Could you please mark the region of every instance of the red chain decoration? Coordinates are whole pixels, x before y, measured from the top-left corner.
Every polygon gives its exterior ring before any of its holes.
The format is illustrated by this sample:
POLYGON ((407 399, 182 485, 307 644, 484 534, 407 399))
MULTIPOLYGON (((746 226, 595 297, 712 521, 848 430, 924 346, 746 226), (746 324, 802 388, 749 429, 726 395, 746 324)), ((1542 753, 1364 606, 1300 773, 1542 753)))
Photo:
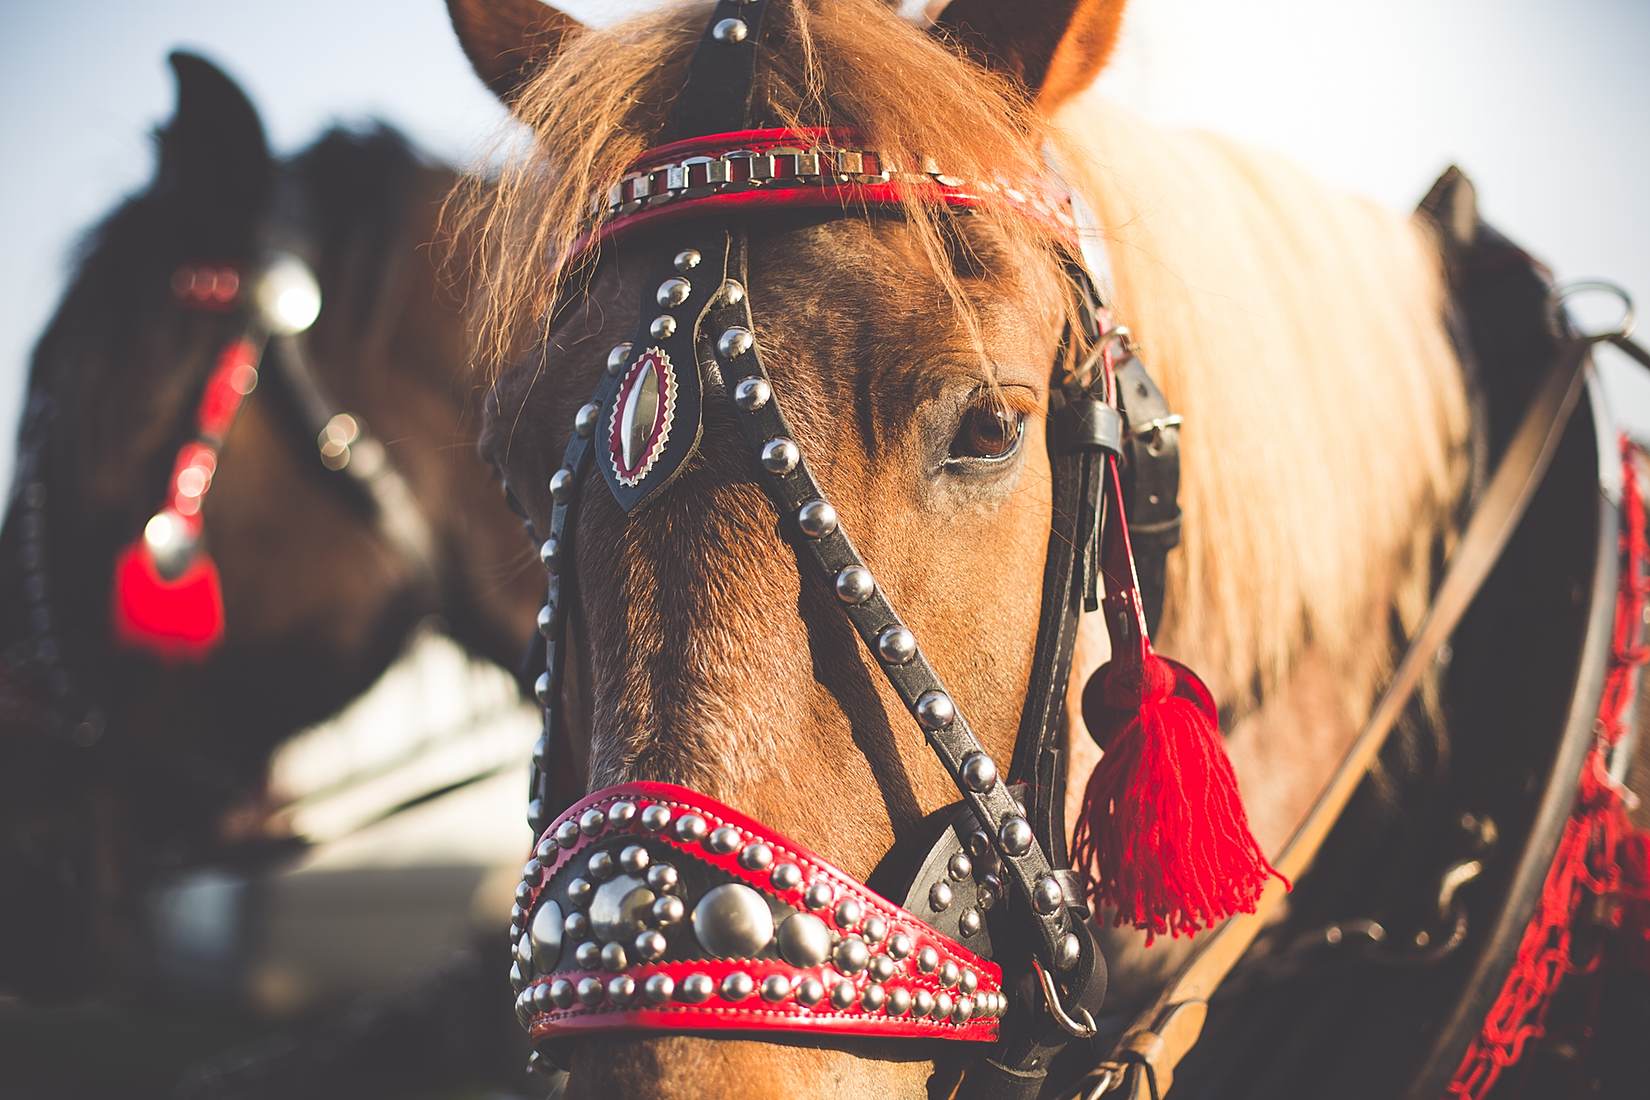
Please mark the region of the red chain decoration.
POLYGON ((1598 908, 1628 963, 1650 973, 1650 836, 1627 818, 1627 793, 1608 775, 1608 756, 1625 735, 1623 717, 1637 681, 1635 673, 1650 655, 1645 636, 1645 610, 1650 591, 1650 549, 1635 468, 1636 448, 1622 437, 1623 470, 1621 551, 1623 562, 1616 606, 1612 655, 1595 723, 1596 743, 1583 768, 1577 804, 1565 826, 1534 913, 1520 943, 1511 973, 1447 1089, 1448 1098, 1480 1100, 1491 1091, 1503 1070, 1519 1061, 1529 1043, 1546 1034, 1548 1007, 1565 977, 1597 969, 1599 954, 1579 959, 1572 950, 1574 925, 1589 897, 1607 902, 1598 908))

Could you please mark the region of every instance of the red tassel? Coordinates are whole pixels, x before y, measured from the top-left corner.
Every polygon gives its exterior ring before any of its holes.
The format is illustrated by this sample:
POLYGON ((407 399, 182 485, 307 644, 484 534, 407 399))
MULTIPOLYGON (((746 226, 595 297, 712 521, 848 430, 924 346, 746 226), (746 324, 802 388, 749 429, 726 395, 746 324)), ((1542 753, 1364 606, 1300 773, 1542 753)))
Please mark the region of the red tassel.
POLYGON ((141 536, 123 550, 117 559, 114 578, 112 616, 115 635, 122 642, 172 660, 201 660, 221 640, 224 628, 224 612, 220 578, 214 560, 200 549, 176 579, 168 579, 160 573, 150 548, 141 536))
POLYGON ((1252 912, 1269 876, 1290 884, 1270 864, 1250 832, 1235 775, 1220 738, 1216 708, 1206 686, 1184 666, 1148 651, 1142 663, 1114 661, 1100 670, 1085 688, 1082 712, 1090 729, 1105 751, 1090 779, 1073 841, 1074 861, 1091 869, 1090 900, 1112 908, 1116 925, 1129 923, 1148 932, 1148 945, 1158 934, 1191 935, 1239 912, 1252 912))

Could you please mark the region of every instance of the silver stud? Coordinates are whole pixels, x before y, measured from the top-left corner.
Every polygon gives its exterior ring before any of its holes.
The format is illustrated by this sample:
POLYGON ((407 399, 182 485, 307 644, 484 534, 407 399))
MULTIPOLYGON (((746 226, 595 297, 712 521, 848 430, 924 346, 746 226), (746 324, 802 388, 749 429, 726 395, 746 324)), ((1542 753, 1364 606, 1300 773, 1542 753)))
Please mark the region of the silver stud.
POLYGON ((850 1008, 854 1005, 857 999, 857 994, 853 983, 844 980, 837 983, 832 989, 831 1000, 834 1007, 843 1010, 850 1008))
POLYGON ((664 828, 670 821, 670 810, 665 806, 658 804, 653 804, 643 811, 641 821, 643 828, 651 832, 657 832, 664 828))
POLYGON ((950 905, 953 899, 953 892, 950 886, 943 882, 938 882, 931 887, 928 897, 929 907, 936 913, 945 911, 950 905))
POLYGON ((585 836, 596 836, 601 832, 606 823, 606 816, 603 810, 592 808, 585 811, 579 819, 579 829, 585 836))
POLYGON ((868 965, 870 957, 866 944, 860 938, 851 936, 845 938, 838 943, 833 953, 833 960, 838 969, 847 974, 854 974, 860 972, 868 965))
POLYGON ((897 960, 907 957, 913 949, 913 942, 907 933, 897 932, 890 938, 888 946, 888 953, 897 960))
POLYGON ((617 871, 616 863, 611 853, 606 851, 598 851, 590 856, 588 863, 588 871, 592 878, 598 882, 604 882, 613 877, 617 871))
POLYGON ((737 280, 728 279, 723 282, 720 293, 724 301, 730 305, 737 305, 745 298, 744 287, 737 280))
POLYGON ((792 985, 790 977, 782 974, 772 974, 764 979, 761 986, 761 995, 764 1000, 773 1003, 777 1003, 786 999, 790 995, 792 985))
POLYGON ((810 885, 805 895, 805 902, 809 908, 821 909, 829 906, 836 895, 834 889, 827 881, 819 880, 810 885))
POLYGON ((935 1008, 935 999, 933 994, 926 990, 917 990, 913 998, 914 1016, 921 1018, 929 1016, 935 1008))
POLYGON ((574 912, 566 915, 563 922, 564 934, 568 939, 579 939, 588 935, 590 930, 589 918, 583 912, 574 912))
POLYGON ((933 1015, 935 1019, 944 1020, 950 1017, 954 1008, 954 999, 949 993, 942 991, 935 996, 933 1015))
POLYGON ((960 769, 963 780, 969 789, 977 793, 982 793, 990 789, 995 783, 998 777, 998 772, 994 760, 984 753, 975 751, 965 756, 960 769))
POLYGON ((652 905, 651 912, 654 922, 661 928, 669 927, 681 921, 685 913, 685 907, 681 899, 671 896, 659 898, 652 905))
POLYGON ((744 41, 748 32, 748 26, 742 19, 734 18, 724 18, 716 23, 712 30, 713 37, 716 41, 731 44, 736 44, 744 41))
POLYGON ((679 1000, 688 1003, 699 1003, 708 999, 714 991, 714 982, 708 975, 701 973, 696 973, 689 976, 682 981, 678 995, 679 1000))
POLYGON ((619 971, 625 969, 628 964, 628 955, 623 945, 619 943, 607 943, 601 949, 600 956, 603 968, 612 971, 619 971))
POLYGON ((568 896, 573 905, 582 908, 588 905, 593 895, 594 888, 591 882, 581 877, 571 879, 568 885, 568 896))
POLYGON ((684 274, 690 272, 699 266, 702 261, 702 256, 698 249, 686 248, 676 254, 673 264, 676 270, 684 274))
POLYGON ((777 890, 793 890, 801 884, 802 878, 802 872, 795 863, 784 862, 775 866, 770 876, 770 883, 777 890))
POLYGON ((637 934, 633 945, 639 958, 646 960, 655 960, 663 956, 668 946, 667 940, 660 932, 653 930, 648 930, 637 934))
POLYGON ((619 975, 609 980, 607 987, 608 998, 620 1006, 629 1003, 636 993, 636 981, 628 975, 619 975))
POLYGON ((978 976, 973 970, 965 969, 961 975, 959 986, 964 993, 971 995, 975 993, 978 988, 978 976))
POLYGON ((513 961, 511 967, 509 974, 509 979, 513 989, 519 992, 526 986, 527 978, 519 962, 513 961))
POLYGON ((982 919, 980 911, 976 908, 970 906, 959 915, 959 928, 963 935, 970 936, 978 934, 982 926, 982 919))
POLYGON ((635 873, 640 873, 647 869, 651 861, 650 854, 647 849, 639 845, 629 845, 622 850, 619 857, 619 864, 624 871, 635 873))
POLYGON ((718 355, 725 360, 736 359, 748 353, 754 345, 754 335, 749 329, 735 325, 723 331, 718 339, 717 348, 718 355))
POLYGON ((811 1006, 819 1003, 824 997, 824 986, 817 978, 805 978, 797 988, 797 1000, 803 1004, 811 1006))
POLYGON ((964 1023, 972 1017, 975 1007, 972 997, 958 997, 952 1017, 956 1023, 964 1023))
POLYGON ((1004 893, 1002 881, 996 875, 988 873, 980 879, 977 889, 977 900, 981 910, 988 910, 1001 900, 1004 893))
POLYGON ((574 476, 572 471, 564 467, 557 470, 548 481, 553 500, 558 503, 565 502, 570 495, 572 489, 574 476))
POLYGON ((551 702, 551 681, 548 671, 539 675, 535 682, 534 689, 535 697, 541 706, 548 706, 551 702))
POLYGON ((577 821, 567 820, 558 825, 555 834, 555 841, 563 848, 571 848, 579 841, 580 831, 577 821))
POLYGON ((995 851, 988 833, 977 826, 968 839, 968 847, 974 858, 985 864, 990 856, 994 855, 995 851))
POLYGON ((584 1005, 593 1007, 598 1005, 602 1002, 604 990, 604 984, 601 979, 591 976, 580 978, 576 986, 577 999, 584 1005))
POLYGON ((908 1013, 912 1004, 912 996, 910 991, 903 987, 897 987, 889 993, 887 1007, 887 1011, 890 1016, 901 1017, 908 1013))
POLYGON ((686 814, 677 818, 673 827, 674 834, 679 841, 690 842, 701 840, 706 834, 709 827, 704 818, 695 814, 686 814))
POLYGON ((552 900, 545 900, 534 915, 529 929, 533 962, 542 973, 553 970, 560 957, 563 944, 563 914, 558 904, 552 900))
POLYGON ((550 1011, 554 1006, 548 984, 541 984, 534 987, 532 991, 533 1005, 534 1010, 540 1012, 550 1011))
POLYGON ((879 634, 877 642, 878 654, 887 664, 902 665, 909 663, 916 656, 917 648, 916 639, 911 631, 902 625, 894 625, 886 628, 879 634))
POLYGON ((833 506, 826 501, 817 499, 805 503, 799 510, 797 514, 798 525, 803 534, 810 538, 818 539, 831 535, 838 530, 838 516, 833 506))
POLYGON ((724 999, 731 1002, 737 1002, 748 998, 754 991, 755 986, 752 978, 748 973, 736 972, 726 976, 721 985, 721 994, 724 999))
POLYGON ((669 315, 660 315, 651 322, 649 331, 653 338, 662 340, 667 339, 675 333, 677 326, 676 319, 669 315))
POLYGON ((615 346, 610 350, 606 362, 607 373, 616 376, 622 372, 627 364, 633 347, 628 341, 615 346))
POLYGON ((704 841, 706 847, 713 852, 720 854, 729 854, 738 848, 742 839, 739 831, 729 826, 721 826, 709 834, 708 838, 704 841))
POLYGON ((851 565, 840 570, 835 578, 834 585, 837 596, 841 602, 852 605, 864 603, 875 592, 875 581, 868 569, 860 565, 851 565))
POLYGON ((592 434, 599 415, 599 406, 593 402, 581 406, 576 415, 574 423, 575 432, 582 438, 587 438, 592 434))
POLYGON ((550 996, 556 1007, 564 1009, 571 1007, 575 998, 575 989, 571 980, 558 978, 550 983, 550 996))
POLYGON ((945 692, 937 690, 930 690, 925 692, 918 698, 915 709, 916 716, 920 725, 927 730, 939 730, 948 727, 955 721, 956 715, 955 704, 945 692))
POLYGON ((942 987, 948 988, 957 984, 960 979, 960 969, 954 961, 948 959, 940 967, 938 980, 942 987))
POLYGON ((877 981, 886 981, 893 977, 896 970, 896 963, 886 955, 878 955, 871 960, 870 967, 871 974, 877 981))
POLYGON ((785 438, 776 438, 765 442, 761 452, 761 464, 766 471, 777 476, 788 474, 794 470, 800 461, 800 451, 794 442, 785 438))
POLYGON ((602 950, 600 945, 592 941, 587 941, 579 945, 575 953, 575 960, 581 969, 592 970, 596 969, 601 965, 602 957, 602 950))
POLYGON ((627 800, 622 800, 614 803, 608 808, 608 819, 610 823, 616 826, 626 825, 633 819, 636 813, 636 807, 634 803, 627 800))
POLYGON ((874 983, 868 983, 861 996, 860 1002, 863 1008, 872 1012, 879 1011, 883 1006, 886 1000, 886 992, 881 984, 874 983))
POLYGON ((828 958, 831 950, 831 933, 824 921, 814 915, 803 913, 794 913, 786 918, 780 925, 777 935, 779 953, 785 960, 798 967, 810 967, 820 965, 828 958))
POLYGON ((700 944, 712 955, 723 958, 744 957, 756 954, 772 940, 774 933, 773 917, 766 901, 757 891, 741 883, 725 883, 708 890, 694 908, 691 919, 694 932, 700 944))
POLYGON ((551 638, 555 632, 555 613, 553 607, 547 604, 539 609, 536 622, 537 629, 541 636, 551 638))
POLYGON ((668 864, 654 864, 646 871, 646 883, 656 892, 662 894, 672 892, 679 882, 679 875, 676 869, 668 864))
POLYGON ((835 909, 834 915, 837 925, 845 930, 850 930, 857 926, 863 917, 863 906, 857 899, 850 897, 842 900, 835 909))
POLYGON ((933 946, 925 946, 918 952, 917 959, 918 968, 924 973, 931 974, 938 969, 940 962, 938 951, 933 946))
POLYGON ((658 305, 665 308, 671 308, 680 305, 687 300, 691 293, 691 283, 686 279, 678 277, 672 277, 663 281, 657 289, 656 298, 658 305))
POLYGON ((959 851, 952 856, 948 863, 948 874, 953 880, 960 881, 967 879, 973 872, 973 862, 966 853, 959 851))
POLYGON ((1037 912, 1046 915, 1053 914, 1061 908, 1064 900, 1063 891, 1059 883, 1051 874, 1037 880, 1032 889, 1032 903, 1037 912))
POLYGON ((1056 966, 1061 970, 1068 970, 1075 966, 1081 956, 1081 946, 1076 935, 1068 932, 1061 938, 1056 947, 1056 954, 1055 958, 1056 966))
POLYGON ((882 916, 873 914, 865 920, 862 929, 862 933, 867 942, 875 944, 881 942, 887 934, 887 922, 882 916))
POLYGON ((999 838, 1004 850, 1011 856, 1022 856, 1029 850, 1033 841, 1033 832, 1028 822, 1023 817, 1013 816, 1004 821, 999 830, 999 838))
POLYGON ((735 388, 734 399, 736 406, 743 411, 750 412, 755 411, 765 406, 772 397, 771 385, 765 380, 760 378, 747 378, 740 381, 735 388))
POLYGON ((749 870, 764 870, 771 866, 773 861, 773 850, 768 844, 758 842, 746 846, 740 853, 739 859, 740 865, 749 870))
POLYGON ((648 1000, 654 1003, 665 1003, 671 998, 675 991, 675 982, 668 974, 657 973, 648 977, 644 984, 644 994, 648 1000))
POLYGON ((523 866, 522 879, 529 884, 537 884, 542 877, 543 865, 537 857, 529 859, 523 866))

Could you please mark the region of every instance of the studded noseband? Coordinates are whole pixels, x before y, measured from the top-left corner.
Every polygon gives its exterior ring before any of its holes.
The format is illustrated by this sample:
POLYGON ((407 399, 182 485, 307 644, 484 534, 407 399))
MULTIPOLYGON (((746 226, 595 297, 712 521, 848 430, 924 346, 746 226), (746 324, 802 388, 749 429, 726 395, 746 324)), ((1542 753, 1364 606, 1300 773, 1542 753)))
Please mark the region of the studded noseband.
MULTIPOLYGON (((1078 613, 1094 606, 1104 462, 1128 447, 1113 368, 1121 340, 1108 339, 1101 302, 1082 259, 1072 200, 1055 181, 965 180, 930 162, 907 168, 844 131, 753 129, 753 85, 766 1, 717 3, 660 146, 641 156, 618 184, 592 199, 590 242, 669 223, 669 243, 656 246, 633 339, 612 349, 594 397, 578 411, 562 463, 548 481, 554 506, 540 552, 551 581, 539 622, 547 663, 536 689, 547 718, 534 758, 529 818, 538 840, 517 892, 511 927, 517 1014, 536 1042, 603 1029, 867 1034, 996 1042, 960 1095, 1035 1096, 1053 1054, 1073 1036, 1090 1036, 1107 981, 1081 890, 1068 864, 1062 807, 1065 776, 1063 704, 1078 613), (1049 431, 1055 506, 1032 675, 1012 765, 992 761, 854 546, 800 451, 763 362, 749 291, 744 215, 753 209, 898 210, 913 197, 963 214, 994 203, 1045 223, 1072 244, 1067 265, 1084 332, 1067 332, 1056 366, 1049 431), (663 492, 700 445, 705 398, 728 400, 760 482, 782 518, 785 536, 830 589, 962 796, 898 905, 783 836, 696 792, 659 784, 629 784, 597 791, 557 813, 547 764, 566 733, 560 709, 565 603, 572 589, 574 516, 593 465, 622 509, 635 512, 663 492), (1092 348, 1074 379, 1068 365, 1085 348, 1092 348), (1004 969, 1023 979, 1005 988, 1004 969)), ((1162 399, 1141 372, 1141 395, 1162 399)))

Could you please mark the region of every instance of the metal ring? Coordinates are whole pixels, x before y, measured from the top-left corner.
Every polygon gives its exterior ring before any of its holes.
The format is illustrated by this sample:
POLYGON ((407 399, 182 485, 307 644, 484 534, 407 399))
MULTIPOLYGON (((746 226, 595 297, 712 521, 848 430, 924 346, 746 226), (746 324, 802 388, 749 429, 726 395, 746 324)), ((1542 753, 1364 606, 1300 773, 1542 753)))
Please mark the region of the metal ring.
POLYGON ((1631 295, 1618 284, 1601 278, 1575 281, 1555 286, 1548 293, 1548 319, 1552 332, 1562 338, 1568 335, 1563 323, 1568 301, 1578 295, 1591 292, 1602 292, 1616 298, 1622 304, 1622 316, 1614 328, 1597 332, 1580 332, 1579 337, 1588 343, 1627 341, 1633 333, 1636 323, 1636 313, 1631 295))
POLYGON ((1034 963, 1034 968, 1038 974, 1050 1013, 1060 1027, 1075 1038, 1087 1040, 1097 1034, 1097 1027, 1090 1013, 1080 1005, 1075 1008, 1082 1018, 1081 1022, 1067 1013, 1060 999, 1058 990, 1051 975, 1040 963, 1034 963))

